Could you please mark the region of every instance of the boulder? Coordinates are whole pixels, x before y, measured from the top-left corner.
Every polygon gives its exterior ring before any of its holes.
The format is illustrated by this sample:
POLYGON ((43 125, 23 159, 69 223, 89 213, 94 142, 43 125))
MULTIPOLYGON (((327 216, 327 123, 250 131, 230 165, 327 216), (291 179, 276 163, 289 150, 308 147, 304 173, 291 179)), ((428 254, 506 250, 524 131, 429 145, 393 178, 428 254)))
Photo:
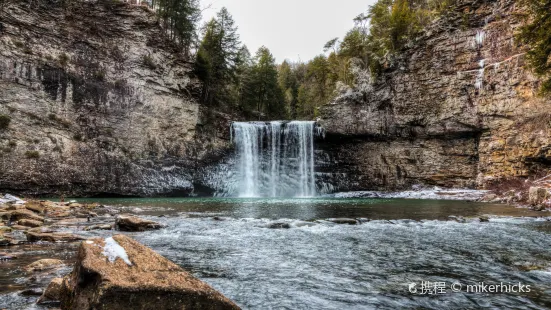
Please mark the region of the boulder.
POLYGON ((342 224, 355 225, 360 223, 355 219, 349 218, 348 218, 331 218, 326 220, 337 224, 342 224))
POLYGON ((30 264, 25 267, 26 272, 44 271, 43 270, 53 269, 61 266, 64 265, 63 261, 62 261, 58 259, 41 259, 30 264))
POLYGON ((539 207, 543 205, 547 200, 551 198, 551 194, 549 190, 549 189, 541 187, 530 187, 529 190, 529 194, 528 201, 531 206, 539 207))
POLYGON ((44 222, 44 217, 40 216, 33 212, 26 209, 18 209, 10 212, 11 213, 7 216, 13 221, 17 221, 23 219, 27 219, 44 222))
POLYGON ((95 225, 89 226, 84 229, 85 231, 100 230, 111 230, 113 227, 113 225, 109 224, 105 224, 101 225, 95 225))
POLYGON ((43 290, 40 288, 28 288, 30 289, 26 289, 20 292, 20 295, 25 296, 40 296, 43 294, 43 290))
POLYGON ((54 278, 50 283, 37 302, 38 304, 42 304, 60 301, 63 282, 63 278, 54 278))
POLYGON ((175 264, 129 237, 122 235, 117 235, 111 238, 103 239, 98 238, 82 242, 78 252, 77 262, 71 274, 64 278, 61 293, 61 309, 102 309, 106 310, 117 309, 240 309, 237 305, 205 283, 194 277, 175 264))
POLYGON ((490 220, 489 216, 485 215, 483 215, 479 217, 479 221, 482 222, 489 222, 490 220))
POLYGON ((32 211, 36 213, 41 214, 44 212, 45 209, 46 208, 39 203, 35 202, 28 202, 25 206, 26 209, 32 211))
POLYGON ((0 226, 0 233, 7 232, 11 232, 13 229, 11 227, 5 226, 0 226))
POLYGON ((75 241, 84 240, 85 238, 74 234, 68 233, 58 233, 54 232, 50 233, 49 232, 45 233, 27 231, 26 235, 29 242, 47 241, 48 242, 71 242, 75 241))
POLYGON ((26 219, 22 219, 17 222, 18 225, 30 227, 35 228, 35 227, 39 227, 43 225, 43 222, 34 220, 26 219))
POLYGON ((271 229, 290 229, 291 227, 289 223, 285 223, 278 222, 274 223, 269 223, 267 227, 271 229))
POLYGON ((159 229, 164 226, 156 222, 139 218, 134 216, 126 215, 118 215, 115 220, 115 226, 116 230, 123 231, 133 232, 138 231, 143 231, 150 230, 159 229))

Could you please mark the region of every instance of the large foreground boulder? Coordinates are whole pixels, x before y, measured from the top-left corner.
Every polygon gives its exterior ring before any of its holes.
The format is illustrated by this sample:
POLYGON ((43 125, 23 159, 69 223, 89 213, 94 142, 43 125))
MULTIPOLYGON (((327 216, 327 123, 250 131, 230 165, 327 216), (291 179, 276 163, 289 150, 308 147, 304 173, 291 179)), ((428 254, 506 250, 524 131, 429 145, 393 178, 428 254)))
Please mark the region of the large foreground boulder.
POLYGON ((73 272, 64 278, 61 294, 61 309, 102 309, 106 310, 115 309, 240 309, 237 305, 205 283, 194 277, 175 264, 129 237, 121 235, 117 235, 111 238, 103 239, 98 238, 82 242, 78 252, 78 257, 73 272))
POLYGON ((163 227, 162 225, 156 222, 129 215, 118 215, 115 220, 115 226, 116 230, 123 231, 131 232, 151 230, 159 229, 163 227))

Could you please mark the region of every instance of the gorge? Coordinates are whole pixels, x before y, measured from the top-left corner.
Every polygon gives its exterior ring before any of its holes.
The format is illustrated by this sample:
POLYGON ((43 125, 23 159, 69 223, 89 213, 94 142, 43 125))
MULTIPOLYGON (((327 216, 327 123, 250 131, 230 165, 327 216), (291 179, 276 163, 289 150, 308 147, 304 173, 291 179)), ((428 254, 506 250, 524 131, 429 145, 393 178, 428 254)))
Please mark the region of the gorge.
MULTIPOLYGON (((238 35, 236 21, 225 7, 200 27, 202 8, 197 0, 114 1, 110 0, 0 0, 0 309, 86 309, 90 308, 121 309, 421 309, 548 309, 551 305, 551 100, 545 86, 551 90, 551 64, 547 73, 534 67, 535 52, 544 40, 520 38, 528 32, 551 38, 551 0, 377 0, 354 19, 354 27, 342 38, 328 41, 323 53, 305 62, 286 60, 278 64, 268 48, 262 45, 253 57, 238 35), (529 286, 529 291, 472 292, 468 289, 484 284, 529 286), (535 15, 529 4, 542 4, 544 13, 535 15)), ((306 21, 317 14, 309 11, 300 17, 306 21)), ((239 9, 249 8, 244 0, 239 9)))

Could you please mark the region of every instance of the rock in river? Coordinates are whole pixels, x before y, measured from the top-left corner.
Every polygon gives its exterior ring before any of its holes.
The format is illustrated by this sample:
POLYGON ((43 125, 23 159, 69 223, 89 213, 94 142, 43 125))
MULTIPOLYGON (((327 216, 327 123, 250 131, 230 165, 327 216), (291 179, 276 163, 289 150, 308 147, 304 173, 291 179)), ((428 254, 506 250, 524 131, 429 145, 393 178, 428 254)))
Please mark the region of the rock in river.
POLYGON ((144 231, 148 230, 159 229, 164 226, 156 222, 139 218, 134 216, 126 215, 117 215, 115 222, 115 228, 120 231, 130 231, 128 232, 137 231, 144 231))
POLYGON ((25 269, 28 272, 42 271, 44 270, 56 268, 61 266, 64 265, 63 261, 56 259, 43 259, 36 261, 28 265, 25 269))
POLYGON ((82 242, 78 252, 77 262, 71 274, 64 278, 61 293, 61 309, 216 309, 240 309, 233 302, 203 282, 194 277, 175 264, 129 237, 120 234, 106 240, 98 238, 82 242))

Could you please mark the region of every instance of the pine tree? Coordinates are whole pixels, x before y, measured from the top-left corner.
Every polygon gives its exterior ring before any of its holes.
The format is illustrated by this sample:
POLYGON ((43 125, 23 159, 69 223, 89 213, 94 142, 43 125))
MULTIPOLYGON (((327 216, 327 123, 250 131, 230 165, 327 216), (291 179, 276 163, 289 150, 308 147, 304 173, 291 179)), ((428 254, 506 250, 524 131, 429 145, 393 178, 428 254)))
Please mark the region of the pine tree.
POLYGON ((195 67, 195 71, 198 76, 203 82, 202 100, 209 105, 218 105, 223 102, 227 102, 231 100, 229 85, 235 81, 241 45, 235 24, 231 16, 226 8, 222 8, 215 18, 205 24, 203 38, 199 47, 195 67))
POLYGON ((259 113, 263 113, 270 118, 287 117, 283 100, 283 95, 278 83, 278 73, 274 57, 266 47, 262 46, 257 52, 255 56, 255 62, 253 70, 253 79, 252 84, 254 91, 254 97, 256 97, 257 110, 259 113))

